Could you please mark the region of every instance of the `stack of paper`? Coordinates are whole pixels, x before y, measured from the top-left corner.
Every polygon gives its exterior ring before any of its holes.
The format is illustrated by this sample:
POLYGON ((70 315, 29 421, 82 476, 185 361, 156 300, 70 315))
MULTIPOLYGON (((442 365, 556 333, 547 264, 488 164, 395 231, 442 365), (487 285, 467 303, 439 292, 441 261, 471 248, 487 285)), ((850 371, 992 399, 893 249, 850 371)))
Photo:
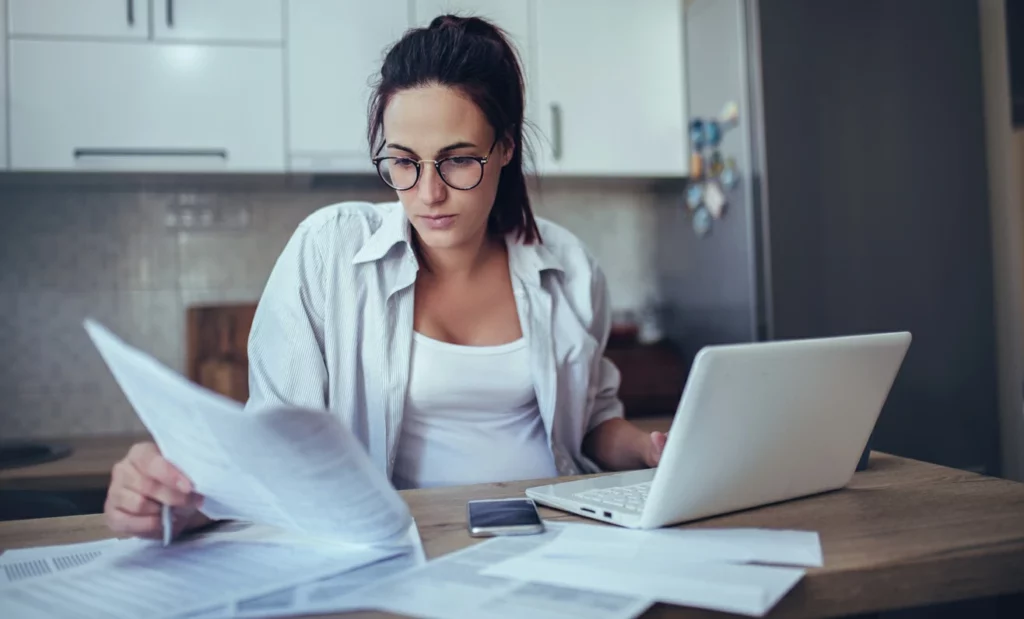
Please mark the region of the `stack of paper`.
POLYGON ((202 511, 211 518, 262 523, 260 527, 246 527, 178 540, 169 546, 144 541, 124 552, 113 552, 109 542, 41 562, 23 554, 0 589, 4 617, 166 617, 227 607, 236 615, 235 602, 330 578, 336 590, 341 574, 354 574, 359 567, 374 566, 379 574, 381 561, 406 556, 405 563, 391 561, 385 571, 423 563, 422 551, 409 510, 385 475, 372 464, 361 444, 338 417, 327 412, 284 407, 245 412, 241 405, 192 383, 121 341, 97 323, 86 321, 86 328, 120 386, 167 459, 193 481, 196 491, 204 496, 202 511))
POLYGON ((326 411, 279 406, 258 411, 244 410, 239 403, 200 387, 128 345, 95 322, 86 321, 86 329, 136 412, 156 441, 164 457, 191 479, 198 493, 204 496, 202 511, 211 518, 253 521, 328 540, 356 543, 376 543, 403 535, 412 521, 408 509, 383 472, 373 465, 360 442, 337 416, 326 411))
POLYGON ((466 617, 500 619, 552 619, 570 617, 594 619, 631 619, 640 615, 654 602, 640 593, 604 591, 600 587, 551 584, 516 575, 510 577, 491 574, 489 570, 508 561, 516 561, 558 539, 568 525, 548 522, 545 534, 531 536, 495 538, 445 556, 416 569, 395 575, 353 594, 348 601, 349 608, 375 609, 430 619, 447 619, 453 617, 466 617))
POLYGON ((816 567, 823 565, 819 537, 813 532, 746 529, 720 530, 674 530, 640 531, 582 524, 567 524, 556 539, 528 553, 482 570, 484 575, 581 588, 610 593, 635 595, 656 601, 757 616, 765 614, 804 576, 805 570, 794 567, 777 567, 763 564, 816 567))

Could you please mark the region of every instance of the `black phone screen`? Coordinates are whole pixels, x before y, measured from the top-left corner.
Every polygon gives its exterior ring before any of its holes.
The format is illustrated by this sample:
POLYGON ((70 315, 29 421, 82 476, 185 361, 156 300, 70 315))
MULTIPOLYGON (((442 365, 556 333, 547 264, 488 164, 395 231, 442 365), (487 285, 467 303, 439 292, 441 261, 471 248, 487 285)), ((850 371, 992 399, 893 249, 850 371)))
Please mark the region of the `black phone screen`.
POLYGON ((474 502, 469 503, 469 511, 470 527, 501 527, 535 525, 539 525, 541 521, 533 502, 526 499, 510 499, 505 500, 474 502))

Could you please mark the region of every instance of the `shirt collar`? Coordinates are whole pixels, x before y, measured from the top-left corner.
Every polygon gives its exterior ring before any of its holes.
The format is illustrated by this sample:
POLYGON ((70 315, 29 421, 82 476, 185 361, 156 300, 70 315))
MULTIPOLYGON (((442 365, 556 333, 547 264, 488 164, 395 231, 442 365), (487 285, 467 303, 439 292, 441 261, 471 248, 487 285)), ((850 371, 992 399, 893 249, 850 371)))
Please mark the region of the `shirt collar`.
POLYGON ((385 257, 392 248, 397 244, 404 242, 410 251, 412 247, 410 226, 400 203, 392 204, 390 209, 384 212, 381 224, 377 229, 367 240, 353 258, 353 263, 358 264, 380 260, 385 257))
MULTIPOLYGON (((353 258, 353 264, 360 264, 384 259, 392 248, 403 242, 410 253, 412 251, 411 236, 411 226, 400 203, 396 203, 384 215, 380 226, 367 240, 353 258)), ((548 270, 565 271, 561 261, 542 243, 525 244, 513 234, 506 235, 506 242, 509 252, 510 270, 526 283, 539 287, 541 283, 541 273, 548 270)))
POLYGON ((506 236, 506 242, 509 252, 510 270, 526 283, 537 287, 541 287, 541 275, 544 271, 555 270, 564 272, 564 268, 560 260, 552 253, 548 247, 541 243, 525 244, 513 233, 506 236))

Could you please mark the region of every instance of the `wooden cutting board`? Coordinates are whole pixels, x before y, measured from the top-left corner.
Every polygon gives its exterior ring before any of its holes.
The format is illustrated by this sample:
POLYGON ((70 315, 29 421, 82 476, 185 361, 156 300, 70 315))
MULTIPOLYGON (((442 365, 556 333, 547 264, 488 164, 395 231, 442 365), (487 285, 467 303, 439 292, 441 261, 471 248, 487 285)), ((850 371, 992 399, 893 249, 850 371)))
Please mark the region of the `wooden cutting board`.
POLYGON ((240 402, 248 400, 248 367, 247 342, 257 304, 235 304, 231 305, 215 305, 190 307, 187 312, 186 370, 190 379, 216 392, 240 402))

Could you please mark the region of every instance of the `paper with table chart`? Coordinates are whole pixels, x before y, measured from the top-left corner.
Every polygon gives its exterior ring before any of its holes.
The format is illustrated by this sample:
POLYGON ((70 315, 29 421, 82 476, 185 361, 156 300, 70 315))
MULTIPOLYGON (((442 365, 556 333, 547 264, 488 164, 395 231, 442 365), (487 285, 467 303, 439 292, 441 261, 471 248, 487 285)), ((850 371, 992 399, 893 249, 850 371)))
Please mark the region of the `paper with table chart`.
POLYGON ((182 540, 166 548, 157 542, 144 543, 134 550, 96 559, 86 565, 64 573, 0 587, 0 602, 6 619, 26 619, 64 617, 124 619, 171 617, 223 603, 338 574, 410 551, 400 546, 335 544, 266 527, 233 535, 210 534, 182 540))
POLYGON ((0 585, 19 582, 59 573, 85 565, 103 556, 108 556, 115 552, 122 552, 137 547, 138 540, 105 539, 93 542, 9 550, 0 554, 0 585))
POLYGON ((566 524, 563 533, 551 543, 483 570, 484 575, 523 580, 614 593, 638 595, 656 601, 757 616, 766 614, 804 575, 804 569, 749 564, 755 562, 813 566, 822 565, 819 537, 812 532, 747 529, 635 531, 583 524, 566 524))
POLYGON ((565 524, 546 522, 546 532, 540 535, 494 538, 435 560, 420 568, 393 576, 353 593, 347 601, 347 607, 353 609, 375 609, 429 619, 447 619, 451 617, 471 617, 483 619, 519 619, 523 617, 534 619, 578 618, 597 619, 630 619, 643 613, 653 602, 639 595, 593 591, 586 588, 529 582, 520 579, 486 575, 487 568, 530 552, 557 538, 564 529, 565 524))
POLYGON ((87 319, 84 326, 127 397, 165 456, 193 481, 197 492, 204 496, 202 511, 211 518, 254 521, 333 540, 367 544, 403 535, 412 520, 408 509, 383 472, 374 466, 359 441, 338 417, 325 411, 280 407, 257 411, 243 410, 241 404, 194 384, 143 353, 127 345, 98 323, 87 319))

